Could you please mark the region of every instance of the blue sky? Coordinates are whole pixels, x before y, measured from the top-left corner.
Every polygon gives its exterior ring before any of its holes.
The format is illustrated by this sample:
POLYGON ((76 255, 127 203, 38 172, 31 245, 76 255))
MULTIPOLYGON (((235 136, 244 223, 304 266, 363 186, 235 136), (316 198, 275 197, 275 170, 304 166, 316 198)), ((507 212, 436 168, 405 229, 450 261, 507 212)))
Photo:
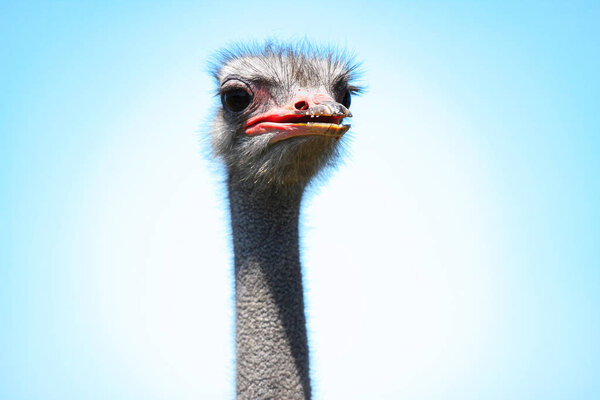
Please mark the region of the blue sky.
POLYGON ((221 169, 208 159, 204 141, 215 102, 206 59, 232 42, 272 37, 292 41, 305 39, 345 47, 363 61, 363 82, 369 90, 352 102, 353 126, 346 139, 346 159, 327 181, 308 195, 303 211, 302 241, 315 399, 591 399, 600 397, 600 119, 598 111, 600 56, 600 5, 596 2, 357 2, 306 4, 282 2, 3 2, 0 6, 0 221, 0 399, 227 399, 233 397, 233 341, 231 259, 221 169))

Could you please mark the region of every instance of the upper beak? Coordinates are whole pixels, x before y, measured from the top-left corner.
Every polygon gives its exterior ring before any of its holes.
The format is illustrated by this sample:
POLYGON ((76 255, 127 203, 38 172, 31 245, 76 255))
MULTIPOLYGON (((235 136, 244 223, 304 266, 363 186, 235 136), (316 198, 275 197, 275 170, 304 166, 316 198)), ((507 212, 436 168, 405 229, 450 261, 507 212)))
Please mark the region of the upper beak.
MULTIPOLYGON (((261 114, 248 119, 246 126, 247 130, 259 124, 267 122, 276 123, 296 123, 319 122, 326 122, 337 123, 341 122, 343 118, 352 117, 351 112, 343 105, 334 101, 323 101, 317 104, 314 104, 309 107, 298 110, 290 107, 275 108, 261 114)), ((252 131, 245 133, 253 134, 252 131)))

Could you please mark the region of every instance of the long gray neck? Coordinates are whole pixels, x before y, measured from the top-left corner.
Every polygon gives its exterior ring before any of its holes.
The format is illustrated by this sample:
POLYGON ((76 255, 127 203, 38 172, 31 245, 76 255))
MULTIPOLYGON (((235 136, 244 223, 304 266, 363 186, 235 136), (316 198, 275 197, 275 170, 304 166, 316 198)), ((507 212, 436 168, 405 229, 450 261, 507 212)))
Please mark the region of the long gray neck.
POLYGON ((298 239, 298 222, 302 191, 298 190, 279 194, 267 191, 255 192, 250 188, 235 184, 231 178, 228 184, 235 260, 236 336, 237 375, 236 379, 237 399, 270 399, 305 400, 311 398, 310 389, 308 351, 298 239))

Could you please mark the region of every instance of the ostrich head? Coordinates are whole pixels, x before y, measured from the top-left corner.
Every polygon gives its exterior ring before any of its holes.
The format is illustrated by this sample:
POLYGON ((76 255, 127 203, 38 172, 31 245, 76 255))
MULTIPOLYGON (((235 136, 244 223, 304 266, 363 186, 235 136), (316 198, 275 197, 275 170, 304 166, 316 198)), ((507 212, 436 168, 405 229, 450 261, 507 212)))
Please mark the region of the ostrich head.
POLYGON ((221 104, 218 108, 213 125, 211 141, 214 153, 224 161, 231 179, 236 183, 247 183, 256 188, 293 189, 301 190, 324 166, 332 164, 338 156, 339 140, 351 126, 344 124, 344 119, 351 116, 349 109, 352 95, 361 91, 353 84, 355 65, 341 53, 331 50, 322 51, 311 48, 271 44, 259 48, 238 48, 232 51, 223 52, 213 68, 221 104))

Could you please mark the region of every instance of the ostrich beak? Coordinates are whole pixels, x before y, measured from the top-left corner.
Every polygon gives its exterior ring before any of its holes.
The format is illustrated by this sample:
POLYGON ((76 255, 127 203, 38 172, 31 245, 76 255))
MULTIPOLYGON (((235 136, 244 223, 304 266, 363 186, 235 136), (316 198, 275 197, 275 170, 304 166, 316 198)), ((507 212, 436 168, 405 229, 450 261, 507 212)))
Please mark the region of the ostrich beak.
POLYGON ((325 136, 339 139, 349 130, 350 125, 342 124, 343 119, 352 115, 346 106, 329 99, 315 103, 297 100, 292 106, 272 109, 260 115, 251 118, 247 121, 245 133, 252 136, 270 133, 274 134, 270 141, 272 143, 299 136, 325 136))

